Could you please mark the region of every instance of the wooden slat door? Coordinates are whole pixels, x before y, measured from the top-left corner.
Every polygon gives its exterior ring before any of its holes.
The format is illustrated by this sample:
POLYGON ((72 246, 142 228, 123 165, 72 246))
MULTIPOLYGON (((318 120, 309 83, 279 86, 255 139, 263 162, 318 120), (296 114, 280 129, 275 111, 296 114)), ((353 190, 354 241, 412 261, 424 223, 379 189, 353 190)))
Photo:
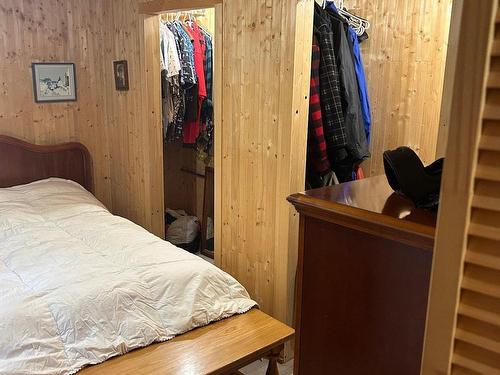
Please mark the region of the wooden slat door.
POLYGON ((497 13, 499 0, 464 0, 463 5, 457 74, 453 95, 455 122, 450 130, 450 136, 443 187, 443 197, 439 219, 433 270, 422 374, 500 374, 500 17, 497 13))

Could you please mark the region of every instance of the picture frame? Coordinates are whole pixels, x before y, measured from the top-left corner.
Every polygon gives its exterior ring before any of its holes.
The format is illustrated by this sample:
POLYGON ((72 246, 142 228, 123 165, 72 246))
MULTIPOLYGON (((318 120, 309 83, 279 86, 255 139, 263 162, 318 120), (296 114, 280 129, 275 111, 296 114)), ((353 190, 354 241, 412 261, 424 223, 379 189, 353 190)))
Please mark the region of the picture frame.
POLYGON ((129 89, 128 63, 127 60, 113 61, 114 68, 115 88, 119 91, 128 91, 129 89))
POLYGON ((55 62, 34 62, 32 65, 32 72, 34 99, 36 103, 49 103, 75 101, 77 100, 77 92, 75 67, 75 63, 55 62))

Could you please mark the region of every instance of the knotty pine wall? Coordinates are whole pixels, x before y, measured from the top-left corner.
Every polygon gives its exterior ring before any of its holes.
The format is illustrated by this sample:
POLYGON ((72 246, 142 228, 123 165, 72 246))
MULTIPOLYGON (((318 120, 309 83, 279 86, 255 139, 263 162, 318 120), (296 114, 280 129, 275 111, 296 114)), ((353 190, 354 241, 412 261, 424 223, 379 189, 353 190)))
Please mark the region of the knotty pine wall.
POLYGON ((242 1, 224 0, 223 5, 223 86, 222 123, 217 138, 221 140, 221 161, 215 168, 220 177, 221 217, 221 226, 219 264, 245 285, 264 311, 289 324, 293 323, 294 279, 296 268, 298 240, 298 216, 286 199, 291 193, 303 190, 305 178, 305 161, 310 80, 310 61, 312 38, 312 20, 314 0, 262 0, 242 1))
MULTIPOLYGON (((343 4, 355 13, 369 20, 372 26, 368 31, 370 38, 361 44, 371 102, 373 121, 372 130, 371 159, 364 164, 365 171, 371 175, 384 174, 382 155, 384 151, 405 145, 417 151, 424 162, 429 163, 435 160, 439 129, 444 76, 451 15, 452 0, 346 0, 343 4)), ((443 143, 447 140, 441 139, 443 143)))
POLYGON ((96 195, 111 211, 132 220, 159 235, 163 233, 163 197, 162 162, 161 125, 157 119, 160 103, 155 93, 159 88, 159 82, 145 67, 145 53, 158 53, 157 19, 149 17, 146 23, 138 13, 137 0, 43 0, 35 1, 1 0, 0 5, 0 128, 0 133, 17 137, 34 143, 49 144, 78 140, 88 147, 93 157, 96 195), (33 101, 31 63, 37 61, 62 61, 75 63, 78 101, 69 103, 37 104, 33 101), (127 59, 129 66, 130 92, 115 92, 112 61, 127 59), (149 39, 151 46, 145 44, 149 39))

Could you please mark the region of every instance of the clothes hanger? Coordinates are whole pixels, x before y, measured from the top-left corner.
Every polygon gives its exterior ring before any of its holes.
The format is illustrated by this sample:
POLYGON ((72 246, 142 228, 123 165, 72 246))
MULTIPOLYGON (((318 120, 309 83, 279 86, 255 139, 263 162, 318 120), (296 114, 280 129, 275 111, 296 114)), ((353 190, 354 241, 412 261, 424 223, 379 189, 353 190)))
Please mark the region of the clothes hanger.
POLYGON ((193 21, 193 16, 191 12, 189 11, 185 13, 185 17, 184 21, 188 26, 192 27, 193 21))
POLYGON ((366 31, 371 26, 369 21, 358 16, 348 11, 344 5, 344 0, 338 0, 336 1, 332 0, 337 8, 339 14, 345 18, 356 33, 359 36, 363 35, 366 31))

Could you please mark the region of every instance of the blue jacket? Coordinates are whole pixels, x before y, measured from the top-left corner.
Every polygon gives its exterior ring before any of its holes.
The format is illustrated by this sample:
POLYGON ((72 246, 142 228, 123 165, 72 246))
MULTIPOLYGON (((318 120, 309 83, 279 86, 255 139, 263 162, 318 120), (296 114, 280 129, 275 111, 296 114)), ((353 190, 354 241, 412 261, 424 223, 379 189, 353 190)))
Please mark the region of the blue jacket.
MULTIPOLYGON (((357 78, 359 95, 362 110, 364 127, 368 144, 370 143, 371 129, 371 122, 372 124, 370 103, 364 68, 361 56, 360 47, 357 34, 350 26, 348 29, 349 39, 352 44, 352 47, 356 74, 357 78)), ((327 7, 338 14, 338 10, 333 2, 329 2, 327 7)))

